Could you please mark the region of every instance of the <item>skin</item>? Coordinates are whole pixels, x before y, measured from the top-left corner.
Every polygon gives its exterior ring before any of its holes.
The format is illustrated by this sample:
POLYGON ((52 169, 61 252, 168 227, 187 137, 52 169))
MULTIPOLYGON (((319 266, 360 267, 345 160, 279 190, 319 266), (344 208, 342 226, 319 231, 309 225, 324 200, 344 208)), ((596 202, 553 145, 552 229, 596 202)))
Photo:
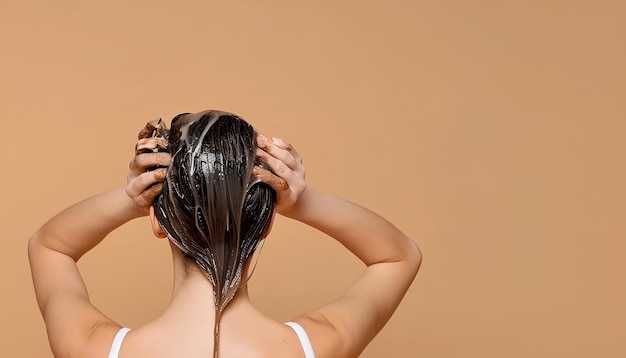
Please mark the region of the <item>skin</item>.
MULTIPOLYGON (((333 237, 360 259, 366 266, 362 275, 340 297, 316 310, 305 313, 293 319, 304 327, 311 341, 317 357, 356 357, 383 327, 397 307, 421 265, 421 254, 416 244, 385 219, 366 209, 341 198, 320 192, 307 185, 301 156, 290 143, 280 139, 259 135, 257 155, 268 164, 272 172, 258 168, 256 174, 277 191, 276 212, 315 228, 333 237)), ((82 256, 104 239, 109 232, 135 218, 150 215, 153 232, 157 238, 166 238, 152 212, 151 203, 161 190, 166 169, 145 170, 157 166, 168 166, 170 159, 169 153, 151 151, 163 144, 159 138, 143 138, 136 149, 136 154, 130 164, 126 186, 86 199, 66 209, 48 221, 30 238, 28 248, 35 291, 41 312, 45 321, 51 347, 56 357, 107 357, 114 336, 121 326, 99 311, 92 305, 76 263, 82 256)), ((174 279, 171 303, 164 313, 148 324, 133 329, 123 342, 120 357, 207 357, 212 355, 214 308, 207 298, 212 296, 212 288, 204 273, 171 243, 174 266, 174 279)), ((249 298, 247 286, 242 285, 224 313, 222 319, 220 355, 224 357, 303 357, 304 353, 292 329, 269 318, 255 308, 249 298)))

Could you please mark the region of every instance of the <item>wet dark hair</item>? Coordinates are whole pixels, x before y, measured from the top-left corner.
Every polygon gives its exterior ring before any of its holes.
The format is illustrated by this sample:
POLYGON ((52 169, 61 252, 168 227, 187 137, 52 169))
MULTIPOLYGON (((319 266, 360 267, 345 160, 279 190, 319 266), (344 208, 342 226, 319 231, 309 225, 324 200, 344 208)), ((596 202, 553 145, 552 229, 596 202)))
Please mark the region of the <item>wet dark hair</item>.
POLYGON ((221 314, 240 286, 247 279, 243 277, 245 267, 260 242, 268 233, 274 210, 275 191, 253 175, 253 166, 262 164, 256 160, 256 132, 253 127, 239 116, 229 113, 210 110, 193 114, 184 113, 173 118, 169 135, 169 148, 172 158, 161 193, 155 200, 153 205, 158 222, 169 238, 182 252, 197 263, 213 285, 216 312, 215 321, 215 357, 219 346, 219 323, 221 314))

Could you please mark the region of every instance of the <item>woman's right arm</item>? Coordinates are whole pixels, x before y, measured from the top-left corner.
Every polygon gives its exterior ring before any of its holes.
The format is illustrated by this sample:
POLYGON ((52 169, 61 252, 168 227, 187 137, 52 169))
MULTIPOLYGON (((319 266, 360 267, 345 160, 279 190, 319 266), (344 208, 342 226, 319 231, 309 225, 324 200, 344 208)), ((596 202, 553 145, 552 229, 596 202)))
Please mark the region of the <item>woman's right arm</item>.
POLYGON ((319 192, 309 187, 302 194, 297 203, 287 215, 318 229, 334 238, 354 254, 367 266, 362 276, 347 289, 341 297, 315 311, 302 318, 326 324, 337 333, 338 339, 334 348, 341 352, 337 357, 356 357, 383 327, 395 311, 413 280, 421 264, 421 254, 418 246, 384 218, 358 205, 343 199, 319 192))
POLYGON ((349 287, 341 297, 315 311, 305 314, 296 320, 305 327, 319 356, 355 357, 364 349, 390 318, 402 299, 421 265, 421 254, 418 245, 388 221, 374 212, 341 198, 320 192, 304 184, 304 171, 299 154, 287 143, 278 139, 261 140, 260 146, 263 150, 259 157, 267 162, 279 178, 263 180, 277 188, 279 213, 309 225, 331 236, 354 254, 367 266, 360 278, 349 287))

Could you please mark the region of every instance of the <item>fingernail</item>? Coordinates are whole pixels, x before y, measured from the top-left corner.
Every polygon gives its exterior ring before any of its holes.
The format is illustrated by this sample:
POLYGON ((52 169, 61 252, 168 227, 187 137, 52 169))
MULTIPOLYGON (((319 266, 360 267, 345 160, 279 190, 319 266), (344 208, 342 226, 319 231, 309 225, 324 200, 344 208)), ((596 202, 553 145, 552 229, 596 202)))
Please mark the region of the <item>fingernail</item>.
POLYGON ((257 138, 257 145, 259 148, 263 148, 266 147, 267 139, 268 138, 262 135, 260 133, 257 138))

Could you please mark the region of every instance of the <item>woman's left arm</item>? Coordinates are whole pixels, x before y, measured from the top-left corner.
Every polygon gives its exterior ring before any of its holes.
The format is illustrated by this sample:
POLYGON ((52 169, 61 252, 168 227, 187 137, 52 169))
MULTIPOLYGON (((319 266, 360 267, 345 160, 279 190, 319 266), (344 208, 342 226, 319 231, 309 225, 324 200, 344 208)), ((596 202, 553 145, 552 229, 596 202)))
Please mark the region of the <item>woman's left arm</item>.
MULTIPOLYGON (((136 155, 130 165, 127 186, 97 195, 70 206, 46 222, 29 240, 28 251, 36 297, 45 322, 51 347, 56 356, 91 356, 85 349, 87 341, 101 341, 94 336, 102 324, 120 327, 91 305, 86 287, 76 265, 79 258, 99 243, 114 229, 135 218, 147 215, 149 206, 156 195, 161 191, 166 168, 148 172, 146 168, 169 165, 169 153, 147 153, 136 155)), ((90 346, 92 351, 98 351, 97 347, 90 346)))

